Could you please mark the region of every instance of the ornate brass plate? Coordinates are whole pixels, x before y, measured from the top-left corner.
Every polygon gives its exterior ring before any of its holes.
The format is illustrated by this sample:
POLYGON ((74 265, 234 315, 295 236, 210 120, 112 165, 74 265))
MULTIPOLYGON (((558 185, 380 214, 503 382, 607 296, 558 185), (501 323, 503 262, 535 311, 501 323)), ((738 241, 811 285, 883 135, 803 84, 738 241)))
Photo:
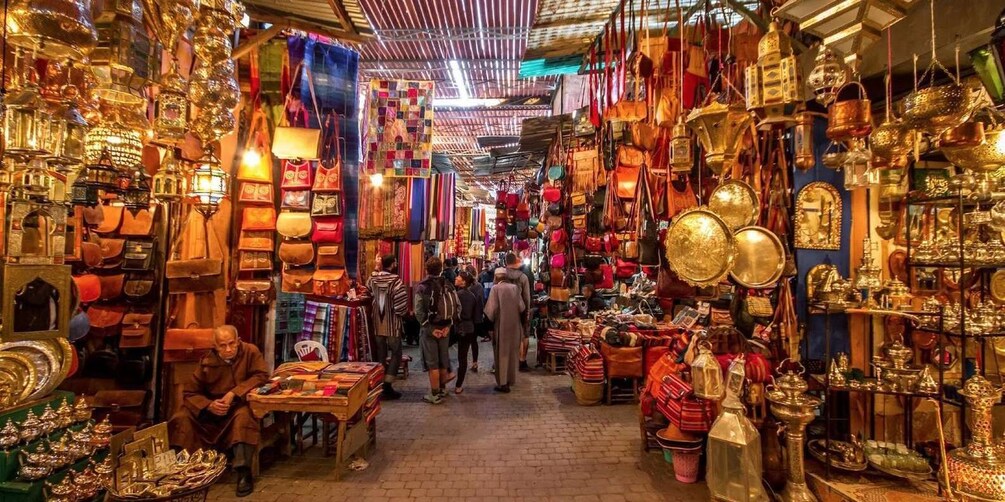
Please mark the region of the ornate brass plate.
POLYGON ((734 232, 743 227, 755 224, 759 211, 759 199, 753 188, 745 182, 738 180, 729 180, 719 185, 711 194, 707 208, 719 215, 734 232))
POLYGON ((65 338, 54 339, 46 340, 40 343, 46 344, 53 348, 60 362, 60 367, 58 373, 51 379, 49 393, 54 390, 68 377, 73 364, 73 353, 74 349, 71 343, 65 338))
POLYGON ((34 365, 36 376, 33 389, 27 399, 36 399, 49 394, 59 383, 52 384, 61 370, 62 363, 56 351, 49 344, 38 341, 20 341, 16 342, 8 342, 0 344, 0 352, 10 352, 17 353, 27 358, 34 365))
POLYGON ((835 187, 825 182, 813 182, 806 185, 799 193, 796 200, 795 243, 795 248, 808 249, 839 250, 841 245, 842 203, 841 196, 835 187))
POLYGON ((0 351, 0 408, 8 408, 26 400, 32 393, 36 386, 36 369, 32 361, 22 354, 10 351, 0 351))
POLYGON ((1000 304, 1005 303, 1005 270, 999 270, 990 276, 990 296, 993 301, 1000 304))
POLYGON ((715 213, 705 208, 695 208, 680 214, 671 224, 666 234, 665 241, 666 257, 671 268, 681 279, 694 286, 703 287, 716 284, 724 278, 732 268, 736 252, 735 240, 729 226, 715 213))
POLYGON ((748 288, 764 288, 773 285, 781 277, 785 263, 785 255, 784 248, 779 238, 772 232, 764 227, 754 226, 747 226, 735 232, 734 237, 736 244, 736 257, 730 276, 739 284, 748 288))

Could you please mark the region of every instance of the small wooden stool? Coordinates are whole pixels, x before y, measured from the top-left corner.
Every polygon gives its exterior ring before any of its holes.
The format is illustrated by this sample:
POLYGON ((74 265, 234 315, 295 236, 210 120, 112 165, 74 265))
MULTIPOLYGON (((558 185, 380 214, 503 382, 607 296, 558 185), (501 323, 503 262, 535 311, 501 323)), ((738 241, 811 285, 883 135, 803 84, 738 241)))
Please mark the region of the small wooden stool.
POLYGON ((608 405, 624 403, 632 403, 637 402, 640 378, 609 378, 606 387, 606 396, 605 403, 608 405), (616 386, 615 381, 629 382, 631 388, 626 388, 622 386, 616 386))
POLYGON ((549 352, 547 355, 547 359, 545 365, 547 370, 552 374, 565 373, 568 355, 568 352, 549 352))

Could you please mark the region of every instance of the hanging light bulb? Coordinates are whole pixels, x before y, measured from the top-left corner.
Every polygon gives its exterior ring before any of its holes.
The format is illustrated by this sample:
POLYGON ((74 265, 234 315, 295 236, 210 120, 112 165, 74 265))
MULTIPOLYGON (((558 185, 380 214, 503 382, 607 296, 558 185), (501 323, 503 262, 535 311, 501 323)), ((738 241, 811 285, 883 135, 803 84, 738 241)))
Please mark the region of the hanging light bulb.
POLYGON ((242 156, 242 164, 248 167, 256 167, 260 165, 261 161, 261 155, 256 149, 252 148, 247 148, 244 152, 242 156))
POLYGON ((204 155, 199 161, 197 166, 192 175, 188 196, 197 199, 196 209, 208 218, 218 210, 220 202, 228 195, 228 175, 222 168, 219 160, 213 153, 211 149, 207 149, 204 155))
POLYGON ((370 182, 373 187, 378 188, 382 186, 384 178, 383 174, 379 173, 374 173, 370 175, 370 182))

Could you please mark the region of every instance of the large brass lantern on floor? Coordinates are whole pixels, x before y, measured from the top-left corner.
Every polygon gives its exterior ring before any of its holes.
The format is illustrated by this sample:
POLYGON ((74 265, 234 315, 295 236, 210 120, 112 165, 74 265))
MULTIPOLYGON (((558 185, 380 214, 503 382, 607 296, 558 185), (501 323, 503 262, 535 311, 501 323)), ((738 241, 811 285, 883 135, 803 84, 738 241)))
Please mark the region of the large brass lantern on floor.
POLYGON ((87 0, 19 0, 11 3, 7 23, 7 39, 12 45, 30 50, 37 55, 46 59, 84 61, 96 45, 98 36, 91 15, 91 2, 87 0))
POLYGON ((728 105, 715 100, 708 105, 694 110, 687 117, 687 123, 697 134, 699 142, 705 152, 705 159, 708 166, 716 175, 721 174, 728 163, 733 162, 737 155, 737 150, 744 134, 753 120, 749 112, 745 110, 743 105, 738 103, 728 105))
POLYGON ((792 114, 798 104, 802 102, 802 86, 798 64, 793 54, 790 38, 780 30, 777 22, 772 22, 767 33, 762 37, 758 44, 758 58, 757 63, 745 69, 745 79, 747 110, 754 112, 760 120, 759 127, 769 128, 775 125, 784 125, 793 121, 792 114))
POLYGON ((744 502, 765 502, 769 500, 761 482, 763 472, 760 439, 757 429, 744 414, 743 406, 738 396, 742 394, 742 387, 745 376, 744 365, 744 357, 742 353, 729 365, 730 381, 723 404, 723 410, 711 427, 708 438, 706 477, 709 489, 714 499, 744 502))

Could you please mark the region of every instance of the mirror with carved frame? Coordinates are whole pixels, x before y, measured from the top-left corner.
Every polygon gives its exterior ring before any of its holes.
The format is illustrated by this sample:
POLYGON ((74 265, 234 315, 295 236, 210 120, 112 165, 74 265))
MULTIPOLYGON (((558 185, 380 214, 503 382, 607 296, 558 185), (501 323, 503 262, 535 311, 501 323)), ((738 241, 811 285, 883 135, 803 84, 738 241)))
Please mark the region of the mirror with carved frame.
POLYGON ((795 232, 795 247, 803 249, 840 250, 841 245, 842 203, 840 194, 834 186, 824 182, 813 182, 806 185, 799 193, 796 199, 795 232))
POLYGON ((7 264, 3 268, 2 317, 2 336, 4 341, 38 340, 65 337, 67 332, 70 314, 74 306, 72 297, 70 267, 61 265, 17 265, 7 264))
POLYGON ((39 204, 19 201, 11 203, 9 230, 7 236, 7 259, 9 263, 30 264, 60 264, 64 263, 66 220, 66 207, 58 204, 39 204))

